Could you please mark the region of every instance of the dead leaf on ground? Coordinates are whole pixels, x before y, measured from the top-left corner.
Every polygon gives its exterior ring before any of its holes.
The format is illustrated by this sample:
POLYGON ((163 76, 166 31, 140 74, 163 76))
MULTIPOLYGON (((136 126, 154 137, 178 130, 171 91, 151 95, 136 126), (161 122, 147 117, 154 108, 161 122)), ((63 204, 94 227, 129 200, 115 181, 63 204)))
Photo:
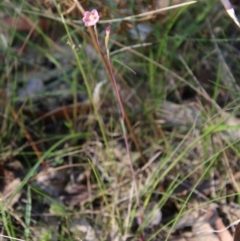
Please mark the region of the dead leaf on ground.
POLYGON ((65 187, 67 178, 67 170, 65 169, 56 170, 56 169, 50 167, 47 171, 43 170, 44 171, 40 172, 36 178, 36 182, 40 189, 41 189, 53 197, 59 197, 59 195, 65 187))
POLYGON ((16 178, 6 186, 1 194, 2 197, 1 198, 5 204, 8 204, 8 207, 12 207, 19 199, 21 195, 22 192, 20 190, 17 194, 16 193, 12 199, 12 196, 17 189, 20 185, 21 184, 21 180, 18 178, 16 178), (7 202, 11 201, 10 202, 10 203, 7 202))
MULTIPOLYGON (((187 212, 186 215, 182 216, 177 223, 174 229, 174 231, 182 229, 186 227, 191 227, 192 229, 192 235, 191 240, 206 241, 204 240, 213 241, 232 241, 233 238, 228 230, 223 230, 226 228, 223 223, 217 212, 216 207, 216 205, 209 205, 212 207, 207 208, 206 210, 200 209, 198 210, 194 210, 190 212, 187 212)), ((187 239, 182 239, 181 235, 181 240, 189 240, 187 239)), ((175 240, 180 240, 178 239, 172 239, 175 240)))
POLYGON ((69 186, 62 192, 61 199, 66 205, 70 206, 74 206, 79 204, 84 201, 87 201, 90 196, 95 194, 93 193, 89 193, 87 186, 79 184, 80 185, 75 185, 77 184, 69 186))
POLYGON ((94 241, 98 240, 96 236, 96 234, 94 230, 87 220, 85 218, 81 217, 75 217, 73 218, 72 218, 69 225, 70 227, 71 232, 77 237, 75 238, 81 239, 87 241, 94 241))
POLYGON ((5 164, 0 165, 0 177, 1 175, 0 186, 1 198, 3 202, 3 203, 8 205, 8 207, 12 207, 19 199, 21 195, 21 191, 19 191, 13 198, 12 196, 20 185, 21 183, 21 179, 23 172, 23 168, 20 162, 16 160, 13 161, 5 164), (10 202, 10 203, 7 202, 11 201, 10 202))

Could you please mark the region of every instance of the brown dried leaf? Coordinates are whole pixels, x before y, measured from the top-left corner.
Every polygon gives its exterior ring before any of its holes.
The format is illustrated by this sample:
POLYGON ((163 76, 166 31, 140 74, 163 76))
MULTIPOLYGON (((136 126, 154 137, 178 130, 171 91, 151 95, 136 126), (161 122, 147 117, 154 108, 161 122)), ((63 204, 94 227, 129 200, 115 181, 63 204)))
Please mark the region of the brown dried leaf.
POLYGON ((43 170, 44 171, 40 172, 36 178, 37 185, 43 190, 47 193, 53 197, 58 197, 64 188, 66 184, 67 176, 66 169, 57 170, 53 168, 48 168, 48 170, 47 171, 43 170))
POLYGON ((12 207, 19 199, 21 195, 21 191, 20 191, 12 198, 12 194, 16 191, 19 186, 21 182, 21 177, 23 173, 23 168, 20 162, 16 160, 10 162, 3 165, 0 165, 0 177, 1 175, 0 185, 1 197, 4 203, 9 205, 8 206, 8 207, 12 207), (10 204, 8 202, 11 200, 10 204))
MULTIPOLYGON (((188 227, 192 227, 192 231, 193 235, 191 238, 191 240, 195 238, 196 236, 196 240, 205 241, 205 240, 214 241, 232 241, 232 237, 228 230, 223 230, 226 228, 223 223, 216 210, 216 205, 212 204, 208 209, 204 211, 203 209, 198 210, 194 210, 185 214, 182 218, 180 218, 175 227, 174 231, 188 227), (222 231, 218 233, 215 232, 218 231, 222 231)), ((189 240, 185 237, 181 236, 181 240, 189 240)))
POLYGON ((240 239, 240 224, 239 222, 235 230, 234 237, 234 241, 239 241, 240 239))
MULTIPOLYGON (((217 233, 219 238, 220 238, 221 241, 232 241, 233 239, 229 231, 227 230, 223 230, 225 231, 222 231, 218 233, 217 233)), ((219 216, 216 220, 215 224, 216 228, 216 230, 222 230, 226 228, 222 221, 220 217, 219 216)))
POLYGON ((67 187, 64 191, 61 196, 62 201, 67 205, 70 206, 74 206, 79 204, 83 201, 86 201, 90 196, 87 186, 83 185, 74 185, 67 187))
POLYGON ((70 222, 70 229, 73 234, 79 239, 79 238, 86 241, 94 241, 98 240, 97 238, 94 230, 86 219, 82 217, 74 217, 70 222))
POLYGON ((15 192, 20 185, 21 184, 21 180, 18 178, 15 179, 7 185, 4 188, 2 192, 2 199, 5 204, 8 204, 8 207, 12 207, 19 199, 21 195, 21 191, 20 191, 12 198, 13 193, 15 192), (11 201, 10 202, 10 203, 7 202, 11 201))

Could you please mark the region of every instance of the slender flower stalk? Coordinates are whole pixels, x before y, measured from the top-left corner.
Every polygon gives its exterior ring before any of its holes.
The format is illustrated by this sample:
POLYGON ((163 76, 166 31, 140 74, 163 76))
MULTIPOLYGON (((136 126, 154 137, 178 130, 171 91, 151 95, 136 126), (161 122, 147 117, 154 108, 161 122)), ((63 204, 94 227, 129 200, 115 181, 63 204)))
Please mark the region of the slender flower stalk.
MULTIPOLYGON (((98 52, 101 58, 103 64, 106 70, 110 80, 112 84, 114 89, 115 89, 112 77, 107 59, 103 52, 100 44, 98 40, 98 35, 96 30, 92 31, 94 30, 90 27, 88 27, 88 30, 90 35, 93 40, 93 44, 95 48, 98 52)), ((146 164, 147 161, 146 160, 145 156, 144 156, 140 147, 137 139, 135 135, 129 119, 127 115, 125 114, 125 120, 126 124, 134 143, 136 148, 140 154, 140 159, 141 157, 142 164, 146 164)), ((80 11, 84 16, 85 12, 83 8, 82 8, 77 0, 74 0, 80 11)), ((124 113, 127 113, 126 112, 124 106, 123 107, 124 113)))
MULTIPOLYGON (((117 97, 118 102, 121 110, 121 115, 120 122, 122 127, 124 140, 126 149, 128 156, 131 172, 133 180, 135 184, 136 194, 137 199, 137 203, 139 211, 141 210, 140 202, 139 200, 137 184, 136 175, 134 170, 130 153, 130 149, 129 147, 127 133, 125 125, 125 112, 123 104, 117 84, 113 71, 112 63, 110 57, 110 53, 108 45, 110 37, 110 34, 111 30, 109 25, 106 29, 105 43, 105 47, 107 52, 107 56, 108 64, 113 82, 114 86, 115 93, 117 97)), ((139 226, 141 226, 142 222, 142 213, 140 213, 139 222, 139 226)), ((140 237, 140 241, 144 241, 143 235, 141 233, 140 237)))
MULTIPOLYGON (((127 153, 129 158, 130 167, 133 180, 135 184, 137 200, 138 209, 141 210, 140 201, 139 201, 137 184, 136 177, 131 158, 130 154, 130 150, 128 142, 127 132, 125 126, 125 121, 127 125, 133 138, 135 144, 139 152, 140 152, 143 163, 147 163, 142 153, 135 136, 130 122, 127 115, 120 95, 115 77, 113 71, 113 69, 110 57, 108 45, 110 36, 110 28, 109 26, 106 30, 105 45, 107 53, 107 59, 106 57, 103 53, 101 46, 98 39, 98 35, 96 25, 97 21, 95 22, 94 23, 93 19, 97 19, 97 10, 93 10, 90 12, 87 11, 87 15, 85 11, 83 19, 85 26, 92 26, 94 27, 95 37, 91 28, 88 28, 90 34, 94 41, 94 45, 96 46, 99 53, 102 59, 104 65, 108 73, 110 79, 120 107, 121 113, 121 117, 120 121, 123 131, 123 135, 127 153), (91 14, 88 13, 92 13, 92 17, 91 14)), ((144 241, 143 234, 141 233, 139 241, 144 241)), ((141 214, 140 220, 142 220, 142 216, 141 214)))
POLYGON ((97 42, 98 46, 101 52, 100 44, 99 41, 98 34, 96 26, 96 23, 94 26, 94 30, 97 42))
MULTIPOLYGON (((114 89, 114 91, 117 91, 116 86, 114 83, 114 79, 112 77, 111 70, 108 63, 107 59, 104 54, 102 50, 101 46, 98 40, 98 36, 96 26, 96 21, 94 27, 95 30, 93 31, 94 30, 90 27, 88 27, 88 30, 93 40, 93 44, 96 49, 98 52, 102 60, 102 62, 106 70, 114 89), (94 33, 95 31, 95 35, 94 33)), ((143 154, 138 142, 131 125, 130 121, 123 105, 122 104, 122 108, 124 112, 125 121, 130 132, 130 134, 132 138, 136 148, 140 154, 141 158, 142 164, 146 164, 146 162, 147 162, 145 157, 143 154)), ((84 9, 82 8, 77 0, 74 0, 74 1, 77 5, 80 11, 81 12, 82 12, 84 16, 88 16, 89 15, 84 13, 87 12, 89 13, 89 11, 84 11, 84 9)), ((95 12, 98 10, 94 11, 92 9, 91 13, 93 13, 97 15, 98 13, 95 12)), ((83 21, 87 20, 88 19, 83 17, 83 21)), ((84 24, 86 25, 85 21, 84 24)), ((109 33, 110 35, 110 30, 109 33)))

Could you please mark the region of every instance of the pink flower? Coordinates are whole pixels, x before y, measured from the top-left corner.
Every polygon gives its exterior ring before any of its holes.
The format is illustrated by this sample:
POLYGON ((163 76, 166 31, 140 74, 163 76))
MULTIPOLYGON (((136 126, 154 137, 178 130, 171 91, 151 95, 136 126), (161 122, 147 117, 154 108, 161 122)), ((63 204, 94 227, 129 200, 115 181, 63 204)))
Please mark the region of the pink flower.
POLYGON ((94 8, 91 12, 89 11, 85 11, 84 13, 84 17, 82 19, 85 25, 85 26, 89 27, 87 26, 92 26, 96 24, 99 20, 99 15, 97 10, 95 9, 94 8))

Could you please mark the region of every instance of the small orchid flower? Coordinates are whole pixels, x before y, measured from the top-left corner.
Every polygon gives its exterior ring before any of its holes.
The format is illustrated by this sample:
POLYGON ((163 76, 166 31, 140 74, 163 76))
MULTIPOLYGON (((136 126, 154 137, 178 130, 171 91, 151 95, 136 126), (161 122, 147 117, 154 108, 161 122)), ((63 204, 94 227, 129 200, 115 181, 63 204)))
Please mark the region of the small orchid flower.
POLYGON ((89 27, 87 26, 94 26, 99 20, 99 15, 97 10, 95 9, 91 10, 93 11, 85 11, 84 13, 84 17, 82 19, 85 25, 85 26, 89 27))

